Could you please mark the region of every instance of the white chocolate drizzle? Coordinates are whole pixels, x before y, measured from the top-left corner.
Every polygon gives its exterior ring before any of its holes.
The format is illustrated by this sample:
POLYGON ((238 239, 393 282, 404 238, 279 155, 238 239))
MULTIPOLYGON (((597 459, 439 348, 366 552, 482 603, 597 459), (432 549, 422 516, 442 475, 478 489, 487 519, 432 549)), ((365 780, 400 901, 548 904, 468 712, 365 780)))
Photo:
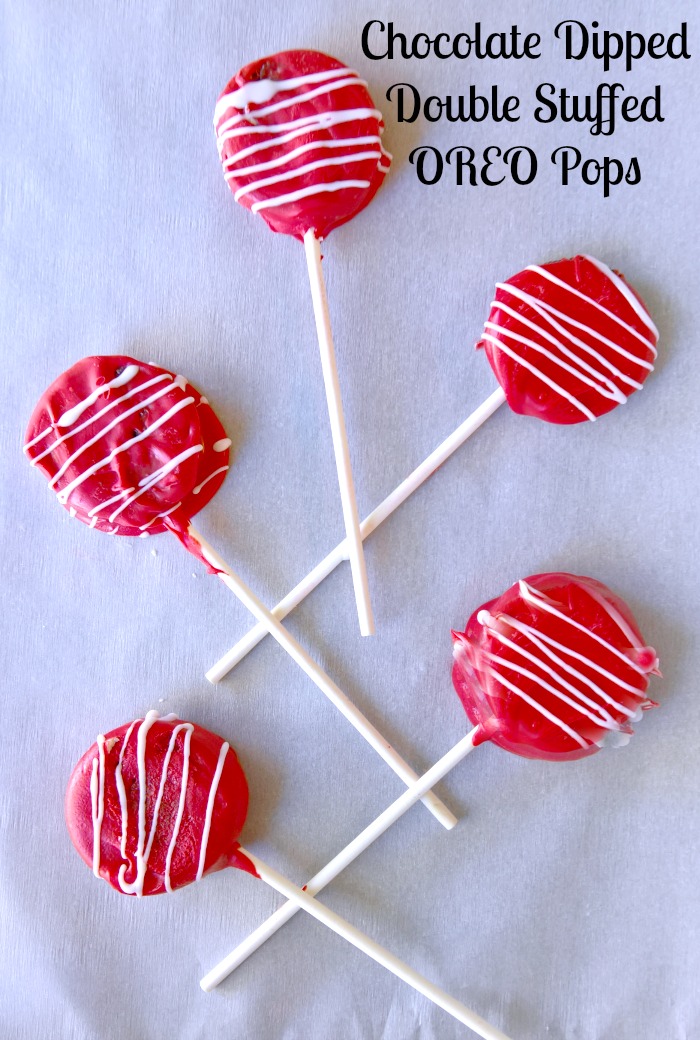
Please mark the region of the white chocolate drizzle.
MULTIPOLYGON (((172 892, 171 867, 185 810, 189 776, 191 742, 194 726, 186 721, 173 726, 165 755, 163 760, 150 822, 147 828, 148 807, 147 802, 148 788, 146 745, 149 730, 160 719, 157 711, 149 711, 143 720, 134 720, 126 731, 115 769, 115 778, 121 813, 120 854, 126 860, 129 823, 129 804, 123 776, 123 762, 133 731, 138 727, 136 752, 137 766, 138 804, 136 846, 136 872, 132 881, 126 881, 127 864, 123 862, 118 871, 118 883, 124 893, 142 896, 150 858, 158 827, 160 811, 179 735, 183 732, 181 773, 177 813, 167 850, 165 863, 164 884, 166 891, 172 892)), ((98 754, 93 760, 90 786, 92 806, 93 834, 93 872, 100 877, 100 843, 105 804, 105 738, 101 735, 97 737, 98 754)), ((223 741, 209 790, 199 850, 196 880, 203 875, 217 791, 229 748, 229 744, 223 741)), ((173 716, 165 716, 163 722, 175 721, 173 716)))
MULTIPOLYGON (((476 619, 500 645, 511 651, 515 658, 485 650, 480 651, 483 671, 559 728, 583 748, 607 742, 605 734, 600 740, 592 741, 572 727, 552 707, 551 700, 545 705, 545 694, 593 722, 595 726, 624 739, 629 722, 636 720, 647 701, 645 696, 646 676, 657 663, 654 658, 650 668, 644 669, 633 659, 601 636, 558 609, 548 597, 521 580, 518 585, 521 596, 531 607, 547 613, 583 633, 620 662, 620 672, 605 668, 594 659, 556 640, 539 629, 535 622, 528 624, 503 613, 492 614, 487 608, 479 611, 476 619), (629 707, 613 696, 578 665, 587 669, 634 699, 635 708, 629 707), (644 690, 629 682, 630 672, 635 672, 645 680, 644 690), (533 684, 526 693, 513 679, 519 676, 533 684), (509 633, 518 633, 526 642, 515 642, 509 633), (628 721, 622 724, 614 717, 613 711, 628 721), (544 694, 541 700, 537 695, 538 688, 544 694), (503 672, 514 672, 515 677, 509 677, 503 672)), ((614 606, 586 586, 591 595, 630 641, 632 651, 649 650, 637 645, 631 629, 614 606)), ((463 647, 457 642, 454 653, 463 653, 463 647)))
MULTIPOLYGON (((372 119, 378 121, 382 133, 381 113, 371 108, 328 108, 291 121, 266 124, 264 119, 288 108, 327 97, 338 90, 368 86, 355 71, 342 67, 283 80, 262 80, 252 81, 222 96, 217 103, 214 118, 218 147, 228 181, 273 170, 280 172, 242 184, 234 194, 237 202, 256 191, 301 178, 332 167, 376 159, 377 168, 384 174, 389 167, 392 158, 382 145, 378 134, 327 140, 326 133, 333 126, 372 119), (240 135, 270 134, 267 140, 244 148, 230 156, 223 157, 224 143, 240 135), (241 161, 257 152, 277 148, 281 153, 266 161, 240 166, 241 161), (315 138, 285 153, 282 147, 299 136, 315 138), (318 158, 296 168, 293 161, 310 152, 318 152, 318 158), (271 103, 278 93, 294 92, 292 96, 271 103), (343 155, 322 155, 330 149, 343 149, 343 155), (251 111, 250 105, 263 105, 251 111), (371 150, 361 147, 375 145, 371 150)), ((250 207, 253 212, 293 203, 313 195, 347 189, 367 189, 371 182, 365 179, 345 179, 330 183, 314 178, 313 183, 296 190, 254 202, 250 207)))
MULTIPOLYGON (((35 465, 57 447, 101 418, 108 412, 119 406, 122 402, 164 380, 171 381, 173 377, 166 373, 143 382, 126 393, 118 397, 77 427, 53 441, 46 449, 31 459, 31 464, 35 465)), ((55 428, 55 424, 46 429, 43 433, 25 445, 24 450, 28 450, 35 444, 46 436, 55 428)), ((146 407, 147 402, 143 402, 138 408, 146 407)), ((104 386, 100 389, 104 391, 104 386)))
POLYGON ((203 874, 215 800, 221 775, 223 770, 225 759, 229 749, 228 743, 224 742, 220 750, 215 772, 208 796, 202 839, 200 847, 200 854, 196 879, 200 880, 203 874))
POLYGON ((110 381, 98 387, 86 398, 65 412, 56 420, 54 425, 58 427, 72 426, 86 409, 92 406, 99 397, 113 388, 117 388, 127 384, 138 374, 139 369, 137 365, 128 365, 120 374, 110 381))
MULTIPOLYGON (((492 301, 491 308, 497 308, 523 328, 518 332, 488 319, 482 339, 514 360, 593 422, 596 414, 556 379, 537 365, 534 355, 540 355, 563 373, 567 373, 605 398, 619 404, 625 403, 629 392, 642 388, 642 383, 619 368, 616 359, 623 358, 647 372, 654 368, 648 357, 633 353, 621 343, 607 337, 592 325, 584 323, 556 308, 547 301, 507 282, 497 284, 496 289, 526 305, 539 320, 534 320, 501 300, 492 301), (525 335, 532 330, 546 345, 525 335), (584 334, 592 343, 582 339, 572 329, 584 334), (519 347, 527 348, 527 360, 523 355, 519 347)), ((583 257, 605 275, 649 330, 649 335, 644 335, 604 305, 540 266, 531 265, 526 269, 584 301, 642 344, 651 357, 656 357, 657 330, 644 308, 620 277, 595 258, 583 257)))
MULTIPOLYGON (((156 430, 165 424, 185 407, 195 402, 191 396, 180 400, 152 423, 144 428, 142 432, 129 438, 116 446, 108 454, 74 478, 68 485, 57 493, 58 501, 65 505, 72 492, 88 478, 109 464, 120 454, 128 450, 134 445, 144 440, 156 430)), ((51 487, 55 482, 56 477, 50 483, 51 487)))
POLYGON ((251 104, 263 104, 271 100, 278 93, 290 91, 308 84, 319 83, 334 79, 346 75, 358 76, 354 71, 341 66, 337 68, 309 74, 284 80, 277 80, 267 79, 250 81, 233 91, 223 95, 218 101, 215 109, 214 122, 218 121, 229 108, 244 110, 251 104))
POLYGON ((218 468, 209 474, 197 485, 192 490, 192 494, 199 494, 206 484, 220 474, 228 471, 229 467, 227 464, 218 468))
MULTIPOLYGON (((136 363, 126 366, 118 376, 94 390, 24 446, 28 453, 53 432, 57 434, 46 447, 41 448, 30 459, 31 465, 36 465, 78 434, 91 428, 84 443, 69 453, 49 481, 49 488, 56 491, 56 486, 79 461, 84 452, 96 445, 109 433, 136 413, 146 416, 146 409, 176 388, 184 392, 188 386, 186 377, 165 372, 130 386, 140 369, 136 363), (128 388, 82 422, 78 422, 85 411, 96 403, 101 395, 120 388, 128 388), (136 402, 127 407, 125 403, 138 396, 136 402)), ((81 516, 91 528, 98 526, 105 533, 120 533, 119 525, 107 530, 106 523, 114 524, 120 515, 140 497, 164 481, 175 468, 192 456, 207 451, 201 442, 186 449, 139 480, 138 487, 123 488, 105 500, 93 506, 81 516), (117 506, 107 518, 102 515, 108 508, 117 506)), ((116 456, 146 438, 195 399, 189 396, 179 402, 135 436, 119 444, 95 464, 78 475, 57 493, 58 500, 69 509, 71 517, 77 517, 78 511, 68 500, 73 491, 92 475, 111 463, 116 456)), ((205 485, 228 469, 227 465, 215 467, 212 473, 206 474, 192 490, 192 494, 199 494, 205 485)), ((148 537, 147 528, 181 507, 181 501, 165 511, 157 514, 139 528, 142 537, 148 537)), ((210 446, 213 453, 223 453, 231 447, 231 438, 221 437, 210 446)), ((208 406, 208 398, 201 396, 196 406, 208 406)))
POLYGON ((109 522, 113 523, 123 510, 163 480, 165 476, 189 458, 205 449, 202 444, 192 446, 180 453, 158 468, 151 474, 139 481, 140 488, 128 497, 109 517, 109 522))
POLYGON ((104 815, 105 760, 105 738, 101 733, 97 738, 98 756, 93 759, 90 788, 91 795, 93 830, 93 874, 99 878, 101 839, 101 832, 104 815))

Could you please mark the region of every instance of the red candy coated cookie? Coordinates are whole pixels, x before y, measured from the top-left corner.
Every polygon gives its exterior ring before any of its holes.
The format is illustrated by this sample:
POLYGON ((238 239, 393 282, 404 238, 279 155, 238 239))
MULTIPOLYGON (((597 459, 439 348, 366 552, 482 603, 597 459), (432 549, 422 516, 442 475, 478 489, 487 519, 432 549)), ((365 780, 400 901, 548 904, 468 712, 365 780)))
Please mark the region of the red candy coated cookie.
POLYGON ((592 420, 608 412, 642 386, 654 365, 658 332, 639 296, 629 287, 621 275, 590 256, 581 256, 541 266, 530 266, 498 286, 484 332, 477 346, 483 349, 513 411, 560 425, 592 420))
POLYGON ((225 177, 238 202, 262 216, 272 230, 300 238, 311 228, 319 239, 352 218, 372 200, 392 161, 380 142, 384 124, 366 88, 366 83, 336 59, 315 51, 294 50, 273 55, 247 65, 230 80, 218 100, 214 120, 218 146, 225 177))
POLYGON ((172 891, 229 865, 255 873, 253 866, 239 850, 238 838, 245 822, 249 794, 245 777, 234 751, 219 737, 191 723, 149 712, 146 717, 101 735, 79 761, 70 777, 65 800, 66 821, 72 842, 85 863, 119 892, 140 896, 172 891))
POLYGON ((119 355, 86 357, 61 375, 46 391, 35 408, 27 430, 25 451, 31 463, 44 473, 62 505, 84 523, 111 534, 137 536, 167 531, 164 518, 180 526, 207 504, 219 488, 228 469, 230 441, 206 399, 183 378, 160 367, 119 355))
POLYGON ((555 760, 581 758, 596 752, 601 745, 626 743, 642 710, 655 705, 646 696, 649 674, 659 674, 656 653, 643 639, 626 603, 595 579, 562 573, 545 573, 519 581, 499 597, 487 603, 472 614, 463 633, 453 632, 453 684, 471 722, 483 728, 477 742, 489 739, 501 747, 524 757, 555 760))

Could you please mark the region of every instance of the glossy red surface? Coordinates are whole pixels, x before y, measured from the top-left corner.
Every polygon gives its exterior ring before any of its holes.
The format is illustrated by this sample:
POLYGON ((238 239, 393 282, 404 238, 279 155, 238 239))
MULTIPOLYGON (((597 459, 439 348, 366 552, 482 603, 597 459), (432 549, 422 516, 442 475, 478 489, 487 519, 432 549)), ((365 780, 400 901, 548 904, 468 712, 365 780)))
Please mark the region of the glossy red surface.
POLYGON ((453 632, 454 663, 452 676, 455 689, 472 724, 483 727, 478 742, 488 739, 507 750, 529 758, 552 759, 576 759, 592 754, 603 744, 625 744, 640 711, 655 704, 646 697, 649 674, 659 674, 656 652, 645 644, 627 604, 596 579, 561 573, 546 573, 528 577, 478 609, 471 616, 463 633, 453 632))
POLYGON ((352 218, 372 200, 382 182, 391 160, 378 143, 384 124, 364 83, 338 60, 316 51, 294 50, 272 55, 247 65, 231 79, 220 96, 215 119, 220 155, 229 187, 234 193, 255 183, 255 188, 238 199, 248 209, 303 190, 305 196, 258 210, 271 229, 303 240, 306 231, 313 228, 318 239, 352 218), (221 104, 222 97, 250 83, 306 78, 340 69, 339 77, 296 84, 265 101, 237 106, 221 104), (336 189, 341 181, 364 182, 360 185, 336 189), (285 178, 274 183, 262 183, 281 174, 285 178), (332 85, 342 80, 348 81, 337 90, 332 85), (334 165, 315 165, 333 159, 334 165), (261 170, 260 165, 270 163, 275 165, 261 170), (361 154, 366 157, 349 161, 361 154), (351 143, 361 137, 362 143, 351 143))
POLYGON ((26 436, 27 449, 27 457, 51 481, 69 463, 53 486, 59 497, 79 478, 86 477, 71 490, 63 504, 77 519, 106 533, 133 536, 158 533, 168 530, 159 515, 173 509, 172 522, 182 525, 208 503, 222 484, 229 461, 229 449, 217 450, 227 435, 209 404, 191 384, 163 368, 120 355, 86 357, 58 377, 42 396, 31 416, 26 436), (130 366, 137 366, 139 372, 124 385, 106 389, 69 425, 57 425, 65 413, 120 376, 130 366), (144 486, 163 467, 190 448, 194 452, 144 490, 144 486), (126 499, 138 494, 132 502, 114 516, 126 499))
MULTIPOLYGON (((136 878, 140 789, 137 755, 138 730, 142 720, 134 728, 128 740, 121 765, 127 808, 127 830, 125 856, 121 852, 122 829, 122 811, 117 784, 117 771, 130 723, 105 734, 104 814, 100 839, 100 876, 119 892, 123 891, 119 881, 120 870, 125 867, 124 881, 128 885, 136 878)), ((209 795, 223 742, 220 737, 192 724, 185 803, 170 866, 170 883, 173 890, 196 881, 209 795)), ((229 748, 217 787, 203 870, 204 875, 231 866, 255 872, 251 864, 239 850, 238 838, 245 822, 248 803, 248 790, 245 775, 233 750, 229 748)), ((178 813, 184 759, 185 731, 178 733, 168 765, 143 886, 143 895, 165 893, 166 860, 178 813)), ((98 746, 94 743, 77 764, 70 778, 65 798, 65 816, 71 840, 85 863, 93 869, 93 803, 91 793, 93 762, 100 759, 98 746)), ((162 717, 148 729, 145 745, 146 778, 145 812, 146 834, 150 833, 167 752, 173 731, 182 722, 162 717)))
POLYGON ((518 273, 496 290, 487 325, 477 347, 483 349, 513 411, 558 424, 571 424, 602 416, 624 401, 648 376, 656 351, 657 334, 638 314, 620 286, 624 286, 647 314, 642 301, 617 272, 606 273, 588 258, 581 256, 544 265, 542 269, 582 294, 584 299, 529 268, 518 273))

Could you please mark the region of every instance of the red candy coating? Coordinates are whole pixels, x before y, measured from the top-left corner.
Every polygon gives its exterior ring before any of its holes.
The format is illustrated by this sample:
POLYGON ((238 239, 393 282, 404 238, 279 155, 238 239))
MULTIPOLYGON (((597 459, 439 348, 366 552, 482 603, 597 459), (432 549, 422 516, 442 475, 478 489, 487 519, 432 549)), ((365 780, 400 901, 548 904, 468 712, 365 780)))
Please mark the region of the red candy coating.
POLYGON ((314 229, 317 238, 324 238, 332 229, 348 221, 370 202, 383 180, 392 159, 380 144, 384 123, 359 75, 333 58, 316 51, 294 50, 272 55, 247 65, 228 82, 217 103, 214 121, 219 152, 227 182, 241 204, 260 214, 272 230, 302 239, 309 229, 314 229))
POLYGON ((513 411, 560 425, 592 420, 608 412, 642 385, 652 368, 658 333, 642 301, 621 276, 592 257, 581 256, 538 267, 528 267, 498 286, 483 336, 476 347, 484 347, 490 364, 513 411))
POLYGON ((453 632, 454 650, 453 683, 471 722, 483 728, 477 742, 489 739, 503 748, 525 757, 554 760, 582 758, 595 752, 602 744, 625 744, 632 733, 631 723, 655 703, 647 698, 648 674, 659 674, 656 652, 646 645, 626 604, 603 584, 591 578, 561 573, 547 573, 527 577, 473 613, 463 633, 453 632))
POLYGON ((24 448, 32 464, 43 471, 61 502, 78 520, 107 533, 132 536, 159 533, 168 529, 162 519, 168 513, 170 522, 180 526, 207 504, 223 482, 229 461, 229 441, 222 426, 209 404, 186 380, 160 367, 119 355, 86 357, 61 375, 42 396, 31 417, 24 448))
POLYGON ((234 751, 217 736, 193 724, 149 713, 144 720, 118 727, 102 737, 81 758, 70 777, 65 800, 65 816, 71 839, 84 862, 119 892, 140 895, 158 894, 180 888, 211 872, 230 866, 256 872, 241 851, 237 840, 246 819, 248 792, 245 776, 234 751), (139 751, 141 743, 145 773, 139 770, 139 751), (120 797, 119 777, 124 782, 120 797))

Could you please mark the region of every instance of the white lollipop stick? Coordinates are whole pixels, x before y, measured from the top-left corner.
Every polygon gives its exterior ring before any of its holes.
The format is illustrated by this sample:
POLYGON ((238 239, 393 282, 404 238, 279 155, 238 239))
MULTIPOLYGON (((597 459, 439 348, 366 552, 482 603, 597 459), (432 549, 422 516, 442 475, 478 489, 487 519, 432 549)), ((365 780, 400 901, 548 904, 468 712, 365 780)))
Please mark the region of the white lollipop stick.
POLYGON ((321 266, 320 244, 313 229, 309 229, 303 238, 306 256, 330 422, 350 562, 357 606, 361 635, 366 636, 374 634, 374 620, 370 603, 368 582, 345 425, 323 273, 321 266))
MULTIPOLYGON (((196 530, 190 522, 187 532, 198 544, 204 558, 215 568, 217 575, 258 620, 262 622, 270 633, 315 684, 407 785, 419 778, 389 743, 321 668, 291 634, 281 624, 242 580, 196 530)), ((423 800, 424 804, 447 829, 451 829, 457 822, 456 818, 436 796, 429 792, 423 800)))
MULTIPOLYGON (((360 525, 362 539, 368 537, 390 515, 477 430, 505 401, 503 390, 499 387, 394 490, 383 501, 360 525)), ((272 611, 275 617, 283 619, 297 606, 344 560, 348 558, 348 543, 345 539, 315 567, 272 611)), ((206 678, 213 683, 218 682, 264 638, 268 631, 266 624, 257 624, 206 673, 206 678)))
MULTIPOLYGON (((319 892, 364 851, 472 750, 477 726, 401 795, 307 883, 304 890, 313 896, 319 892)), ((210 992, 301 909, 295 901, 288 901, 273 914, 233 951, 202 978, 200 985, 205 992, 210 992)))
POLYGON ((459 1021, 468 1026, 485 1040, 509 1040, 504 1034, 378 944, 337 914, 306 893, 246 849, 240 851, 250 859, 262 880, 287 898, 292 900, 311 915, 446 1011, 459 1021))

